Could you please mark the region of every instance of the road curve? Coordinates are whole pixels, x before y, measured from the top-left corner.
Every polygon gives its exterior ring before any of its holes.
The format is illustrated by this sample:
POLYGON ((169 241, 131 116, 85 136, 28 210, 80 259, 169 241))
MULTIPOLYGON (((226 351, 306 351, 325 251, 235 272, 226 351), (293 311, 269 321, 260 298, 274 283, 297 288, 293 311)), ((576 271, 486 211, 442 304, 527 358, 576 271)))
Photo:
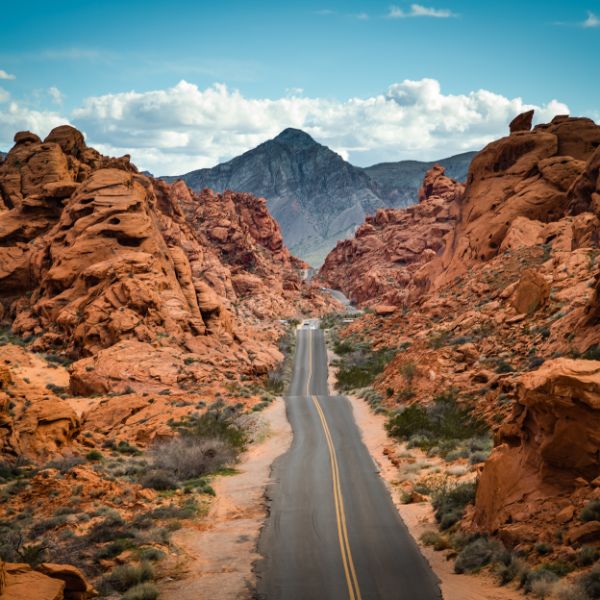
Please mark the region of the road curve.
POLYGON ((287 415, 293 429, 294 438, 291 449, 276 461, 267 495, 269 499, 269 517, 261 533, 258 551, 263 558, 256 563, 257 582, 256 597, 261 600, 439 600, 441 596, 437 580, 400 518, 372 459, 362 441, 348 401, 344 396, 329 396, 327 381, 327 358, 323 332, 318 329, 301 328, 298 332, 293 378, 286 401, 287 415))

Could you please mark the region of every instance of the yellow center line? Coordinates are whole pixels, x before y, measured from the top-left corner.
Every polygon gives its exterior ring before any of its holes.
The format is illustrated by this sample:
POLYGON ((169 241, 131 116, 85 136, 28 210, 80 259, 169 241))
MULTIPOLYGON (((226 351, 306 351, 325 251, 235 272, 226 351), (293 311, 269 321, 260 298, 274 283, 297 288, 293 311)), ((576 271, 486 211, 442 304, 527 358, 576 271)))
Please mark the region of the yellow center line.
POLYGON ((337 457, 330 430, 324 413, 317 397, 310 394, 310 384, 312 376, 312 333, 309 329, 308 336, 309 351, 306 395, 310 396, 319 416, 323 429, 329 452, 332 475, 333 496, 336 513, 338 535, 344 571, 350 600, 361 600, 361 595, 348 537, 344 505, 337 457))

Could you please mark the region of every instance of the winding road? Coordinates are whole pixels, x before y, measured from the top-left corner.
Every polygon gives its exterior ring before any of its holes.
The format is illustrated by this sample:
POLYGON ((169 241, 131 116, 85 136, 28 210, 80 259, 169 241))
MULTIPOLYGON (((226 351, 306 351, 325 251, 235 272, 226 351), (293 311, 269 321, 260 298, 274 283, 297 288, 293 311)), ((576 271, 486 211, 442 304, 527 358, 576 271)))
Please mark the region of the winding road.
POLYGON ((441 595, 436 578, 399 516, 374 462, 362 441, 349 402, 344 396, 329 396, 327 356, 323 332, 318 327, 318 320, 298 330, 293 378, 286 401, 287 415, 293 429, 294 438, 291 449, 276 461, 268 493, 270 514, 259 540, 259 552, 264 558, 257 563, 257 598, 267 600, 439 600, 441 595))

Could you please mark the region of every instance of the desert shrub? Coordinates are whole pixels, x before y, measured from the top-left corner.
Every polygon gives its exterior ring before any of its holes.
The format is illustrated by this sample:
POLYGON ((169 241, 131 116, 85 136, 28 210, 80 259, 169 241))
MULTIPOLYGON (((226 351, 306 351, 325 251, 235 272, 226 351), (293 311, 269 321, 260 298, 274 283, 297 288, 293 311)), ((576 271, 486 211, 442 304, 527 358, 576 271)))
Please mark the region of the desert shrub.
POLYGON ((373 350, 369 347, 364 345, 351 352, 346 354, 340 364, 337 376, 337 383, 336 387, 340 390, 345 391, 366 387, 372 384, 376 376, 380 374, 395 354, 397 350, 388 348, 376 350, 373 350))
POLYGON ((506 552, 494 566, 494 571, 498 578, 500 585, 506 585, 515 579, 526 568, 524 563, 521 559, 510 553, 506 552))
POLYGON ((159 594, 158 590, 154 584, 147 582, 136 585, 128 590, 123 596, 123 600, 156 600, 159 594))
POLYGON ((157 491, 165 491, 175 489, 178 487, 177 481, 170 472, 162 469, 153 469, 143 474, 139 481, 142 487, 153 489, 157 491))
POLYGON ((167 473, 172 473, 177 480, 186 480, 201 476, 215 471, 234 462, 236 457, 235 449, 223 439, 216 438, 200 439, 189 436, 183 436, 155 447, 152 452, 153 462, 154 467, 167 473))
POLYGON ((539 591, 546 589, 547 584, 552 584, 560 579, 555 573, 550 570, 546 569, 544 565, 540 567, 533 570, 525 570, 521 573, 520 582, 520 587, 522 587, 525 593, 529 593, 536 589, 539 591))
POLYGON ((499 359, 496 364, 496 367, 495 372, 499 374, 509 373, 515 371, 514 367, 509 363, 502 359, 499 359))
POLYGON ((130 565, 122 565, 116 567, 104 577, 104 581, 114 590, 118 592, 124 592, 135 586, 154 579, 154 571, 150 563, 144 562, 138 566, 130 565))
POLYGON ((562 581, 555 584, 553 591, 554 597, 558 600, 589 600, 589 596, 585 592, 581 586, 576 582, 562 581))
POLYGON ((474 540, 464 547, 458 555, 454 567, 455 572, 460 574, 465 573, 472 573, 477 571, 491 562, 495 554, 499 549, 497 543, 482 537, 474 540))
POLYGON ((579 578, 578 582, 589 598, 593 600, 600 598, 600 563, 597 563, 590 571, 579 578))
POLYGON ((117 539, 100 548, 95 552, 94 557, 96 560, 107 559, 111 559, 119 555, 124 551, 135 547, 135 544, 129 539, 117 539))
POLYGON ((594 345, 590 347, 581 355, 581 358, 589 360, 600 360, 600 345, 594 345))
POLYGON ((247 443, 247 435, 243 428, 236 422, 236 410, 232 407, 224 408, 219 404, 212 407, 202 415, 196 417, 189 422, 182 432, 187 437, 203 440, 220 440, 238 452, 243 450, 247 443))
POLYGON ((0 460, 0 484, 4 481, 8 481, 20 477, 23 473, 22 467, 24 466, 24 462, 18 460, 12 461, 4 460, 0 460))
POLYGON ((131 539, 135 538, 135 532, 127 528, 121 516, 115 512, 110 512, 103 520, 96 523, 91 527, 86 536, 87 541, 91 543, 101 543, 111 541, 117 539, 131 539))
POLYGON ((583 508, 579 516, 580 520, 585 522, 590 521, 596 521, 600 520, 600 500, 592 500, 583 508))
POLYGON ((577 565, 583 567, 592 565, 599 558, 600 554, 599 550, 592 546, 584 546, 579 549, 576 557, 576 561, 577 565))
POLYGON ((40 537, 41 535, 50 530, 61 526, 66 523, 66 516, 62 515, 58 515, 45 519, 39 521, 33 524, 29 530, 28 535, 31 539, 40 537))
POLYGON ((78 456, 68 456, 66 457, 58 458, 51 461, 46 464, 45 467, 59 470, 63 475, 69 471, 74 467, 86 463, 85 458, 78 456))
POLYGON ((156 548, 150 547, 140 549, 139 557, 143 561, 160 561, 166 555, 162 551, 156 548))
POLYGON ((416 440, 414 445, 426 450, 438 447, 437 454, 445 455, 455 449, 458 441, 481 436, 487 432, 487 427, 485 423, 474 416, 470 410, 457 404, 457 394, 453 389, 435 397, 433 402, 427 406, 415 404, 395 413, 389 420, 386 426, 390 436, 405 440, 416 440))
POLYGON ((417 373, 417 367, 415 363, 411 361, 404 363, 399 368, 400 372, 410 387, 417 373))
POLYGON ((542 556, 544 556, 551 553, 552 551, 552 546, 545 542, 539 542, 535 544, 534 548, 537 553, 542 556))
POLYGON ((198 512, 198 507, 194 501, 189 501, 181 507, 173 504, 158 507, 151 511, 150 518, 157 519, 186 519, 191 518, 198 512))
POLYGON ((451 331, 440 331, 434 333, 429 336, 428 342, 428 346, 433 349, 438 349, 448 345, 452 337, 451 331))
POLYGON ((445 484, 433 493, 432 499, 432 503, 435 513, 435 517, 440 526, 444 530, 450 528, 462 518, 466 505, 474 501, 475 497, 475 483, 471 482, 466 482, 451 486, 445 484))
POLYGON ((431 546, 437 551, 441 551, 449 548, 450 546, 449 540, 443 535, 436 531, 431 530, 423 533, 420 538, 422 543, 426 546, 431 546))
POLYGON ((342 355, 350 353, 354 350, 354 346, 350 341, 346 339, 342 340, 336 339, 333 345, 333 350, 336 355, 342 355))
POLYGON ((90 461, 99 461, 103 459, 104 458, 102 453, 97 450, 92 450, 86 454, 86 459, 90 461))

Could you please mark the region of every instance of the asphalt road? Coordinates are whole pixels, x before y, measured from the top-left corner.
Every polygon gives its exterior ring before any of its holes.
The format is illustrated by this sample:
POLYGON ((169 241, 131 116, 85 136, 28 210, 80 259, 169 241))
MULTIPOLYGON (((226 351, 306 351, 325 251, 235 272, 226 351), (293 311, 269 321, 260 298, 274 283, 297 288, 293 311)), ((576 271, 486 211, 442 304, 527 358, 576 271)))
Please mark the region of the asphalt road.
POLYGON ((284 599, 289 600, 435 600, 441 598, 436 578, 424 559, 399 516, 373 461, 362 441, 348 401, 344 396, 329 396, 327 381, 327 359, 323 332, 318 329, 301 328, 298 333, 293 379, 286 402, 287 415, 293 429, 294 438, 291 449, 275 462, 272 482, 268 491, 270 514, 259 541, 259 552, 264 558, 257 563, 257 598, 268 600, 284 599))

